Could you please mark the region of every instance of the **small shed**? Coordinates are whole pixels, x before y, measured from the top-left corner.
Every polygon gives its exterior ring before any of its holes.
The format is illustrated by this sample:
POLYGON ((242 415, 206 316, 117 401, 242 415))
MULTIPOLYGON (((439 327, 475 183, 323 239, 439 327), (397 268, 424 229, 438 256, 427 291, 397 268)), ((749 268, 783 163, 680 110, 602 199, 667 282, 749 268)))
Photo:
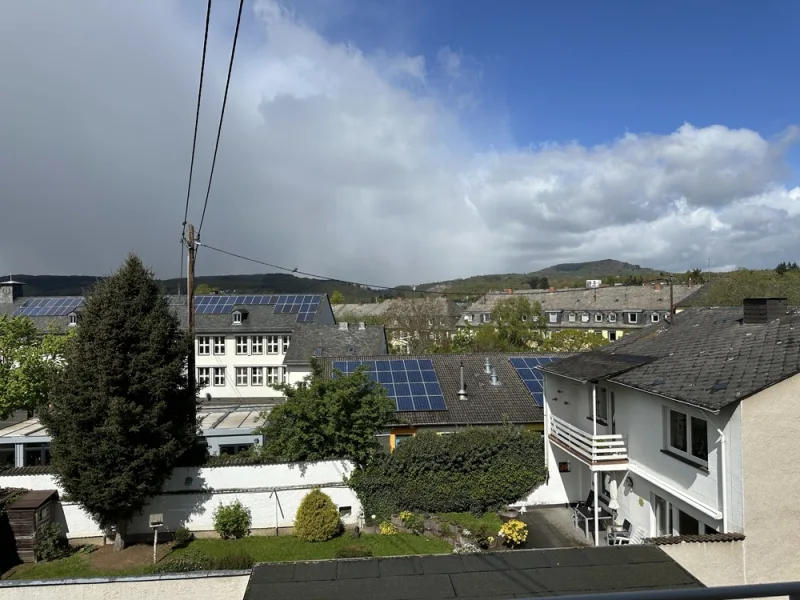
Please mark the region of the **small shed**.
POLYGON ((5 507, 11 529, 14 535, 19 558, 24 562, 35 562, 35 549, 39 528, 53 522, 56 504, 58 500, 58 490, 32 490, 24 493, 5 507))

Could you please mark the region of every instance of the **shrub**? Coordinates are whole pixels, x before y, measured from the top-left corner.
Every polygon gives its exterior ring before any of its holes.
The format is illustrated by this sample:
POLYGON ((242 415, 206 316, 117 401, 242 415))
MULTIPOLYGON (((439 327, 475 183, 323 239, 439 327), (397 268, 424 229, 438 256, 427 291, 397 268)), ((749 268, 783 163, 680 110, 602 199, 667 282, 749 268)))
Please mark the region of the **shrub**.
POLYGON ((344 546, 338 549, 335 554, 335 558, 362 558, 373 557, 373 551, 368 547, 361 545, 347 545, 349 546, 344 546))
POLYGON ((521 521, 515 519, 511 519, 502 525, 499 535, 504 539, 504 543, 512 548, 522 545, 527 539, 528 532, 526 524, 521 521))
POLYGON ((483 523, 478 528, 474 535, 475 542, 480 548, 485 550, 490 548, 495 539, 492 536, 492 532, 487 524, 483 523))
POLYGON ((175 573, 199 571, 208 570, 210 565, 208 557, 199 553, 188 551, 174 558, 168 558, 156 564, 152 571, 157 574, 168 573, 175 573))
POLYGON ((470 511, 479 517, 486 512, 517 501, 546 480, 543 439, 539 433, 502 426, 491 428, 475 428, 445 436, 438 435, 434 432, 422 432, 409 439, 389 455, 378 455, 366 466, 357 468, 349 479, 349 484, 357 493, 367 514, 375 514, 381 520, 403 511, 445 513, 470 511))
POLYGON ((294 534, 297 538, 311 542, 320 542, 329 540, 341 533, 342 529, 338 509, 329 496, 316 487, 306 495, 301 502, 297 512, 294 527, 294 534))
POLYGON ((250 509, 246 507, 238 500, 226 505, 220 504, 214 509, 213 516, 214 527, 218 534, 224 539, 237 539, 245 537, 249 534, 252 520, 250 509))
POLYGON ((173 539, 173 545, 176 547, 184 547, 190 543, 194 538, 194 534, 189 530, 185 527, 180 527, 174 532, 173 539))
POLYGON ((59 524, 51 523, 40 527, 37 533, 37 539, 34 551, 36 560, 50 561, 62 558, 70 554, 71 549, 66 538, 62 533, 59 524))
POLYGON ((382 521, 379 527, 381 535, 394 535, 399 533, 397 528, 394 524, 389 521, 382 521))

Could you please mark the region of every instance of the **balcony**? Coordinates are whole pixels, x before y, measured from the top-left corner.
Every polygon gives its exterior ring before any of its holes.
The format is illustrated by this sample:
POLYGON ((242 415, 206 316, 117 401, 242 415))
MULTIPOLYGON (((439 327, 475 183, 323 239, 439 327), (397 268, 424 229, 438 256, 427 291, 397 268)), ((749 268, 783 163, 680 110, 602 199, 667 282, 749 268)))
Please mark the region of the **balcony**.
POLYGON ((550 430, 549 439, 564 450, 596 470, 619 470, 627 467, 628 459, 627 450, 622 434, 594 435, 583 430, 554 415, 550 414, 549 419, 550 430))

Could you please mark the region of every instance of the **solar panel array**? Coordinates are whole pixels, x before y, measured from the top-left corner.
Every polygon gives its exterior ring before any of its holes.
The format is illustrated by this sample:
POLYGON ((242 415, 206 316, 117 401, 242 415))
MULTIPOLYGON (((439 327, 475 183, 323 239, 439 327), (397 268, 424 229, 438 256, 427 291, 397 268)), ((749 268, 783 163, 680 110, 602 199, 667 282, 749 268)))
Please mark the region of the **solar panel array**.
POLYGON ((313 322, 321 300, 321 295, 245 295, 235 296, 208 295, 195 297, 195 314, 226 314, 233 311, 234 306, 263 305, 275 305, 274 314, 298 314, 296 322, 313 322))
POLYGON ((82 306, 84 302, 83 297, 64 297, 58 298, 38 297, 25 300, 23 304, 15 310, 12 316, 40 317, 59 316, 65 316, 69 314, 82 306))
POLYGON ((360 365, 366 365, 368 378, 383 385, 389 395, 395 402, 397 411, 442 411, 447 409, 439 381, 430 359, 392 359, 390 360, 344 361, 333 361, 332 368, 346 374, 353 373, 360 365))
POLYGON ((508 359, 533 397, 538 406, 543 406, 544 402, 543 379, 543 373, 535 367, 552 362, 557 357, 516 357, 508 359))

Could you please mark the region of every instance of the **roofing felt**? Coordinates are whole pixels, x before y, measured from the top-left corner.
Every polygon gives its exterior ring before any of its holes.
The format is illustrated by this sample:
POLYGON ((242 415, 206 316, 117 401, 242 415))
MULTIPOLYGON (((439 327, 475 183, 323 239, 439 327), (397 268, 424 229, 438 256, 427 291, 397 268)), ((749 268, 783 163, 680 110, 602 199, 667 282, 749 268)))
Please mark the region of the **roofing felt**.
POLYGON ((295 329, 288 352, 285 357, 285 364, 308 364, 312 357, 322 358, 329 356, 388 354, 385 330, 383 326, 365 326, 364 330, 353 324, 347 324, 347 329, 341 329, 339 325, 309 325, 295 329))
POLYGON ((6 506, 6 510, 10 511, 36 509, 52 500, 58 499, 58 490, 33 490, 27 491, 22 494, 12 502, 6 506))
MULTIPOLYGON (((609 346, 586 354, 582 367, 574 361, 570 373, 585 379, 592 375, 592 359, 602 360, 611 355, 647 356, 654 360, 641 365, 632 364, 631 368, 608 378, 611 381, 694 405, 715 412, 732 403, 741 400, 800 372, 800 314, 793 312, 764 324, 744 324, 742 308, 690 308, 676 315, 674 325, 652 327, 629 334, 609 346)), ((558 363, 546 367, 552 372, 559 368, 558 363)))
POLYGON ((487 600, 573 594, 606 593, 663 589, 700 588, 705 586, 656 546, 634 545, 613 547, 545 550, 521 550, 475 555, 447 555, 337 560, 295 563, 261 564, 254 567, 245 595, 245 600, 357 600, 379 598, 383 600, 436 600, 448 598, 480 598, 487 600))
POLYGON ((323 364, 327 376, 332 376, 332 362, 337 361, 410 359, 431 360, 444 396, 447 411, 404 411, 395 413, 396 423, 420 426, 451 425, 479 425, 500 424, 507 420, 512 423, 523 424, 542 423, 544 418, 543 409, 538 406, 509 359, 518 356, 555 356, 533 353, 447 354, 380 356, 347 356, 324 359, 323 364), (492 385, 489 375, 483 371, 487 356, 499 379, 499 385, 492 385), (460 367, 463 362, 467 395, 466 399, 459 398, 460 380, 460 367))

